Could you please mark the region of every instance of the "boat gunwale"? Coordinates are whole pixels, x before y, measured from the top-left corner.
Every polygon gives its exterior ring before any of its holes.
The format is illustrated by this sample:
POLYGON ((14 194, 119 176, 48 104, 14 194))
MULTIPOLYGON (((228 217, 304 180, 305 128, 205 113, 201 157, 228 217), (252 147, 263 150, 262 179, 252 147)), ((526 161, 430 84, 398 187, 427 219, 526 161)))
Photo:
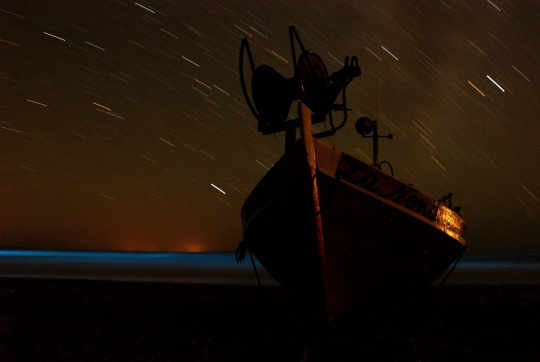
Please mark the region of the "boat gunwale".
MULTIPOLYGON (((416 189, 411 187, 415 191, 434 201, 437 209, 436 219, 432 220, 425 216, 407 208, 392 200, 381 196, 343 178, 337 180, 336 175, 335 168, 322 164, 321 158, 317 157, 317 175, 323 174, 341 184, 353 189, 399 210, 430 225, 458 242, 465 248, 466 242, 463 236, 445 226, 443 221, 439 218, 450 215, 455 218, 457 217, 461 223, 459 230, 463 234, 465 226, 465 222, 460 215, 442 203, 416 189), (334 170, 333 175, 331 170, 334 170)), ((278 169, 282 169, 281 165, 288 161, 302 156, 303 151, 301 147, 296 147, 290 153, 283 155, 258 183, 244 203, 241 211, 244 231, 248 228, 252 221, 269 205, 282 194, 286 191, 287 187, 293 183, 305 173, 307 175, 308 169, 303 170, 287 171, 287 174, 297 173, 288 182, 280 187, 266 199, 253 207, 249 217, 245 218, 245 211, 246 205, 250 203, 251 194, 257 193, 257 188, 262 186, 267 175, 273 175, 278 169)), ((406 183, 377 169, 370 165, 322 141, 315 139, 315 142, 317 155, 325 152, 323 147, 334 155, 339 155, 338 160, 342 157, 343 154, 368 167, 370 171, 374 171, 378 174, 382 174, 393 182, 408 186, 406 183)), ((302 141, 298 139, 298 144, 302 141)))

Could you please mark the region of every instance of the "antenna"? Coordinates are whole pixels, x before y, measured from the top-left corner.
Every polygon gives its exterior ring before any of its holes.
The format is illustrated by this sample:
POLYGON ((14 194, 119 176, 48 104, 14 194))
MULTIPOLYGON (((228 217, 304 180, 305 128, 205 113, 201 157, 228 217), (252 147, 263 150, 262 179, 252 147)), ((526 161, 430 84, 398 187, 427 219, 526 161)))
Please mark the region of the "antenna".
MULTIPOLYGON (((377 40, 377 120, 381 119, 380 118, 380 64, 382 60, 380 57, 380 51, 381 47, 380 42, 380 10, 379 8, 378 17, 378 26, 377 33, 378 31, 377 40)), ((375 161, 375 156, 374 158, 374 163, 375 161)))
POLYGON ((269 65, 263 64, 256 68, 247 38, 242 39, 240 50, 239 67, 242 90, 248 106, 258 122, 258 131, 265 135, 285 131, 286 135, 285 150, 290 150, 296 139, 296 129, 299 125, 299 119, 287 120, 290 107, 294 101, 301 100, 313 111, 312 124, 324 122, 328 114, 332 129, 314 136, 321 138, 333 134, 345 124, 347 113, 345 90, 347 86, 353 79, 361 74, 357 58, 353 57, 349 66, 349 58, 347 57, 343 68, 329 76, 323 61, 314 51, 306 50, 294 26, 290 26, 289 33, 293 63, 293 74, 292 78, 286 78, 269 65), (248 94, 244 70, 244 56, 247 52, 251 70, 251 99, 248 94), (332 121, 331 111, 340 111, 344 112, 344 119, 340 127, 335 127, 332 121), (333 104, 341 91, 344 104, 333 104), (300 48, 301 52, 297 60, 295 42, 300 48))
POLYGON ((388 161, 383 161, 379 163, 378 158, 378 144, 379 138, 384 138, 393 139, 393 134, 389 134, 385 136, 379 135, 378 130, 378 121, 380 118, 380 64, 381 60, 380 55, 380 10, 378 14, 377 46, 378 44, 377 57, 377 120, 372 120, 367 117, 362 117, 358 119, 355 125, 356 131, 364 138, 373 138, 373 167, 380 169, 383 163, 387 163, 390 167, 393 177, 393 169, 391 165, 388 161), (371 137, 367 135, 372 132, 374 133, 371 137))

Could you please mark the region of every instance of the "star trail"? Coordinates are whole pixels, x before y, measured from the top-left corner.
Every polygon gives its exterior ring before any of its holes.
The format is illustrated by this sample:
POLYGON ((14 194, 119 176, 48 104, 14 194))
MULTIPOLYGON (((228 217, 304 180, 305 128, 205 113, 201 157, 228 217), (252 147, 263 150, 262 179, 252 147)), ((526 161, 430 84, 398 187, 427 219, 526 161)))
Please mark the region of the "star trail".
POLYGON ((461 206, 466 225, 469 252, 540 251, 540 116, 540 3, 512 1, 314 1, 173 1, 77 1, 2 1, 0 9, 0 247, 11 249, 129 250, 172 251, 233 251, 243 236, 239 210, 250 191, 284 152, 284 134, 264 136, 256 132, 257 124, 243 97, 237 68, 241 38, 248 37, 256 64, 269 64, 288 79, 293 73, 287 27, 294 24, 305 46, 321 55, 330 73, 342 68, 345 57, 356 55, 363 73, 347 89, 347 104, 352 109, 347 126, 326 141, 363 161, 371 161, 371 144, 354 131, 354 120, 364 116, 379 120, 381 134, 394 133, 394 139, 380 141, 380 159, 392 162, 395 176, 438 199, 452 191, 454 206, 461 206))

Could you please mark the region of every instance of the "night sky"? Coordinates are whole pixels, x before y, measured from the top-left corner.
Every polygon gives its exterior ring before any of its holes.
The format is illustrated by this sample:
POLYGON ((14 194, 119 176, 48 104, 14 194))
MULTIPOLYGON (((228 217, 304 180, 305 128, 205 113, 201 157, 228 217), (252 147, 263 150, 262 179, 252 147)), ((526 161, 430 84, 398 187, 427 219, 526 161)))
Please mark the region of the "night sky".
POLYGON ((305 46, 319 54, 330 72, 339 70, 346 56, 356 55, 363 73, 348 86, 349 123, 335 136, 326 141, 363 161, 372 161, 371 142, 354 132, 354 121, 361 116, 377 119, 377 54, 380 58, 380 134, 394 133, 394 139, 380 142, 380 160, 391 161, 396 176, 437 199, 453 191, 453 206, 460 206, 468 227, 466 237, 470 252, 540 252, 540 20, 540 2, 536 1, 278 1, 73 1, 0 1, 0 248, 47 249, 178 251, 233 251, 242 237, 240 209, 249 192, 284 152, 284 134, 264 136, 256 132, 256 122, 246 105, 239 82, 238 61, 241 38, 248 37, 257 65, 268 63, 289 79, 293 73, 287 27, 295 25, 305 46))

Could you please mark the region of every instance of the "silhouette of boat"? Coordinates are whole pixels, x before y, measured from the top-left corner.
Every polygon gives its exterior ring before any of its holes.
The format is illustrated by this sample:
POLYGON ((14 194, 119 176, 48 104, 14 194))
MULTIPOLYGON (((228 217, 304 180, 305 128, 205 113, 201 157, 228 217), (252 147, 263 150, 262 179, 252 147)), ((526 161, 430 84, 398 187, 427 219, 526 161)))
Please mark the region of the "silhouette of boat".
POLYGON ((244 233, 244 242, 267 270, 278 282, 289 289, 309 294, 321 290, 325 313, 329 318, 354 309, 366 300, 369 295, 427 287, 445 271, 462 253, 465 247, 463 219, 452 209, 397 179, 311 136, 309 118, 304 125, 303 139, 295 144, 294 149, 282 157, 262 179, 247 198, 241 211, 244 233))
MULTIPOLYGON (((313 52, 305 51, 300 43, 303 51, 297 64, 294 58, 295 76, 289 80, 277 76, 261 66, 255 69, 248 49, 253 71, 252 89, 263 89, 264 95, 253 95, 259 115, 250 103, 243 80, 242 55, 240 61, 242 84, 248 104, 259 121, 259 130, 264 134, 279 130, 290 132, 287 136, 286 152, 254 188, 246 200, 241 211, 244 239, 237 251, 237 257, 242 259, 246 249, 250 250, 273 277, 286 288, 310 297, 331 318, 355 309, 371 297, 404 292, 427 287, 461 256, 465 249, 465 223, 456 209, 432 198, 411 186, 381 171, 380 164, 369 165, 327 144, 312 134, 312 124, 321 121, 320 113, 327 114, 329 107, 321 106, 321 96, 314 103, 314 84, 321 80, 328 82, 318 90, 325 92, 341 80, 337 76, 331 82, 321 61, 313 52), (271 123, 277 116, 275 109, 289 109, 292 98, 276 100, 278 94, 292 94, 299 93, 298 120, 271 123), (302 92, 279 90, 289 84, 295 84, 295 78, 299 78, 302 92), (278 105, 272 108, 257 100, 269 98, 269 93, 278 105), (300 127, 301 139, 296 142, 290 133, 300 127), (267 77, 257 73, 261 67, 267 77), (314 106, 314 115, 306 103, 314 106), (264 82, 265 88, 255 82, 264 82)), ((341 86, 343 90, 351 79, 361 73, 353 61, 349 67, 347 59, 344 71, 348 76, 341 86)), ((374 127, 374 161, 377 155, 376 139, 380 137, 374 127)), ((346 119, 345 95, 342 107, 346 119)), ((362 135, 368 132, 360 126, 362 135)), ((338 128, 332 125, 333 133, 338 128)))

